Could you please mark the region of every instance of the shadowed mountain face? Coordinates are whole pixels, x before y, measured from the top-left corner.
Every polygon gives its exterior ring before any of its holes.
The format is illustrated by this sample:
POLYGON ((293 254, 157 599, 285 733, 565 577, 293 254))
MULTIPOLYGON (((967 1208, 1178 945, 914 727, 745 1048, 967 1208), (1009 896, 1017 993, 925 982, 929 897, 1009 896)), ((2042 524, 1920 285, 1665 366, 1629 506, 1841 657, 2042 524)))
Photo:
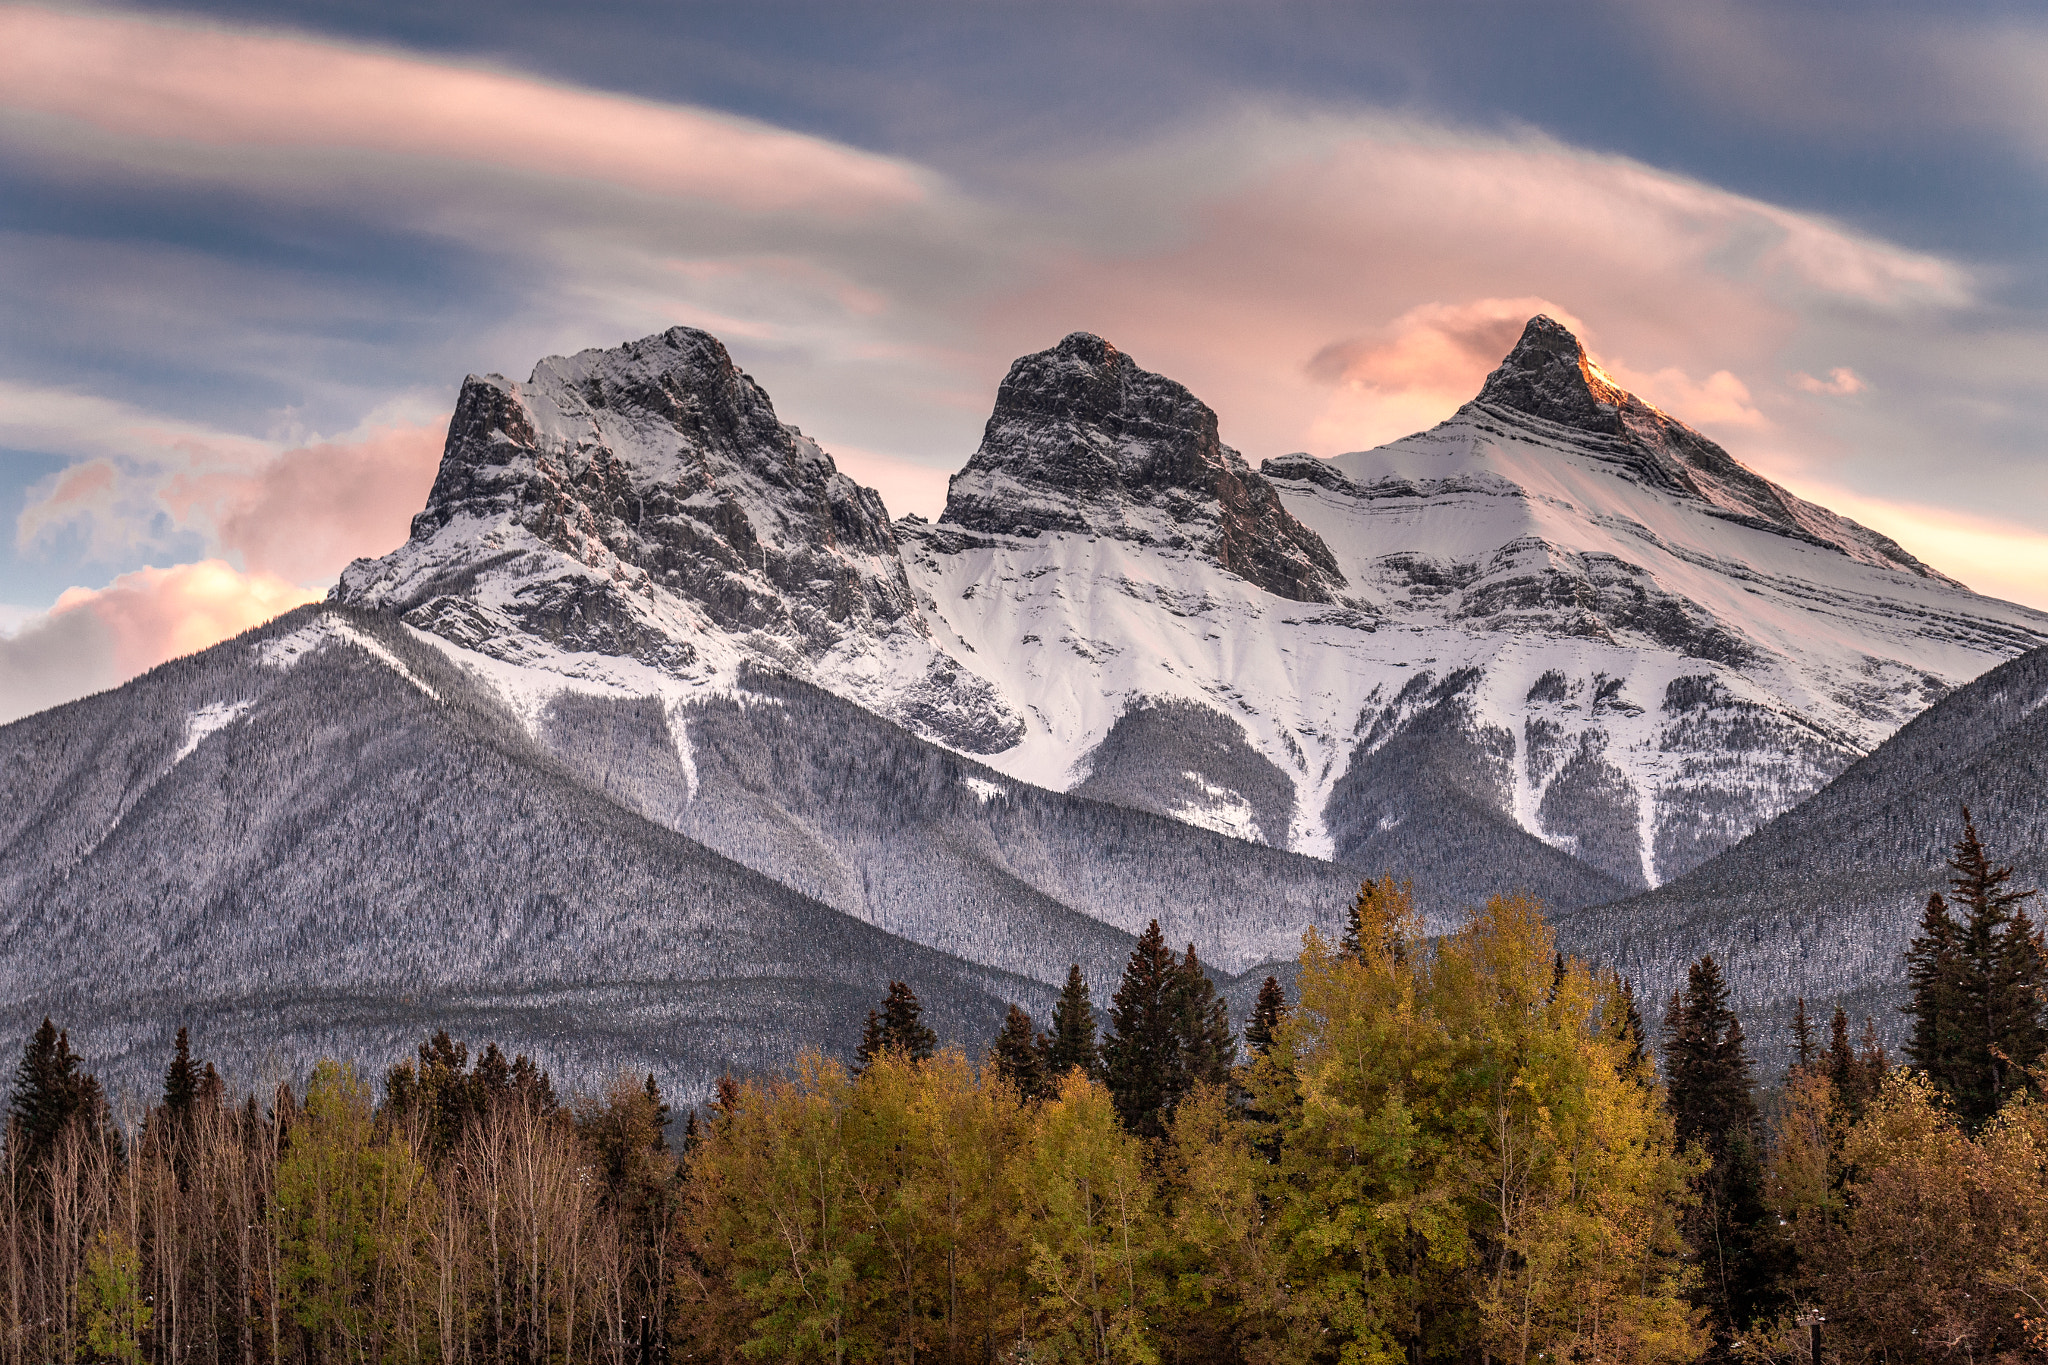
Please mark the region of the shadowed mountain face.
POLYGON ((2011 661, 1942 700, 1813 796, 1683 877, 1646 895, 1579 911, 1559 924, 1566 943, 1615 963, 1640 983, 1646 999, 1661 1001, 1696 956, 1711 950, 1724 965, 1738 1009, 1770 1070, 1780 1068, 1795 999, 1803 995, 1821 1017, 1839 1000, 1859 1019, 1870 1014, 1889 1037, 1902 1037, 1894 1008, 1906 998, 1902 960, 1929 893, 1947 888, 1945 862, 1967 805, 1993 858, 2017 865, 2021 886, 2048 887, 2048 648, 2011 661))
POLYGON ((943 523, 973 531, 1028 536, 1049 532, 1102 536, 1172 549, 1193 549, 1273 595, 1304 602, 1328 602, 1344 582, 1327 547, 1285 511, 1268 483, 1219 438, 1216 414, 1180 384, 1142 369, 1110 344, 1088 333, 1073 333, 1052 349, 1016 360, 1001 386, 981 446, 951 481, 943 523))

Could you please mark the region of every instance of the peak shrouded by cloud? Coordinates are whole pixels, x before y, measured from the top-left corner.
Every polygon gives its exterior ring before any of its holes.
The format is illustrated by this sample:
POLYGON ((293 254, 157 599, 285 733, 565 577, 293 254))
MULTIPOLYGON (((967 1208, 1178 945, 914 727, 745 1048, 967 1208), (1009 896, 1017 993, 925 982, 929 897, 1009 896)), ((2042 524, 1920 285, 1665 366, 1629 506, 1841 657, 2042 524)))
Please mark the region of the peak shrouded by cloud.
MULTIPOLYGON (((0 141, 52 214, 7 230, 14 256, 38 265, 1 284, 0 440, 42 460, 14 478, 15 566, 90 584, 180 557, 312 589, 351 558, 390 549, 425 495, 458 379, 688 323, 716 332, 793 420, 901 512, 937 513, 1010 361, 1079 328, 1115 338, 1215 408, 1226 440, 1251 456, 1364 448, 1434 424, 1472 396, 1535 313, 1572 327, 1616 383, 1713 436, 1762 472, 1826 503, 1834 489, 1936 566, 1989 583, 1912 536, 1985 506, 2048 506, 2025 411, 2048 350, 2048 323, 1988 306, 1979 263, 1498 118, 1394 117, 1350 101, 1234 91, 1082 137, 974 148, 945 144, 945 110, 916 122, 922 159, 677 99, 569 83, 543 52, 480 59, 405 50, 359 25, 356 39, 103 11, 0 7, 0 141), (67 226, 103 212, 106 231, 67 226)), ((2018 544, 2048 543, 2048 527, 2014 524, 2018 544)), ((851 99, 856 84, 813 86, 819 100, 851 99)))

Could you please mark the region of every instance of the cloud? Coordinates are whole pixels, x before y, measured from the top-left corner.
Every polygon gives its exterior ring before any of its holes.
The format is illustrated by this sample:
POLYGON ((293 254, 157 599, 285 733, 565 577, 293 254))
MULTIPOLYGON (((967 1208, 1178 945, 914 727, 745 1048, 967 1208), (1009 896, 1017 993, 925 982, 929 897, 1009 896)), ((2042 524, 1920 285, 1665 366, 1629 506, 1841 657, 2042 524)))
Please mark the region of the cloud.
POLYGON ((26 498, 16 524, 16 544, 26 550, 47 546, 68 530, 81 534, 88 557, 103 563, 164 546, 173 534, 196 533, 209 553, 236 557, 244 569, 304 584, 330 579, 353 558, 384 553, 402 542, 432 483, 446 422, 379 422, 339 439, 291 447, 172 420, 95 396, 0 383, 0 444, 86 457, 44 480, 26 498))
POLYGON ((28 622, 15 635, 0 640, 0 723, 107 688, 168 660, 203 649, 322 596, 268 573, 246 574, 218 559, 160 569, 152 566, 120 576, 103 588, 69 588, 44 617, 28 622))
POLYGON ((996 300, 986 317, 990 334, 1035 348, 1077 325, 1106 334, 1145 364, 1184 380, 1220 412, 1228 440, 1256 454, 1303 448, 1323 454, 1379 443, 1436 422, 1472 395, 1530 313, 1566 314, 1610 373, 1674 415, 1732 439, 1770 425, 1785 348, 1847 324, 1903 332, 1923 318, 1968 304, 1975 281, 1955 263, 1872 239, 1840 225, 1613 156, 1595 154, 1536 135, 1479 135, 1389 118, 1316 116, 1255 110, 1184 137, 1187 145, 1131 149, 1064 176, 1102 212, 1176 225, 1118 250, 1073 250, 1052 260, 1040 281, 996 300), (1185 174, 1179 189, 1161 189, 1152 173, 1164 164, 1185 174))
POLYGON ((1884 533, 1977 592, 2048 610, 2048 530, 1944 507, 1871 497, 1843 487, 1814 483, 1794 486, 1794 492, 1884 533))
POLYGON ((1840 396, 1852 395, 1863 391, 1868 385, 1852 370, 1845 367, 1836 367, 1830 371, 1826 379, 1818 379, 1804 372, 1794 372, 1788 377, 1793 386, 1805 392, 1819 395, 1840 396))
POLYGON ((604 182, 641 193, 708 199, 753 213, 798 210, 857 213, 918 200, 927 189, 916 170, 902 162, 732 116, 549 83, 529 76, 298 37, 135 17, 20 6, 0 10, 0 107, 79 122, 120 137, 232 150, 273 149, 339 150, 482 165, 527 175, 604 182))
POLYGON ((212 474, 171 480, 161 497, 186 520, 211 523, 219 546, 238 554, 247 569, 301 583, 328 580, 354 558, 384 554, 407 540, 411 519, 423 506, 441 456, 445 424, 378 428, 351 442, 329 442, 285 451, 247 476, 212 474))

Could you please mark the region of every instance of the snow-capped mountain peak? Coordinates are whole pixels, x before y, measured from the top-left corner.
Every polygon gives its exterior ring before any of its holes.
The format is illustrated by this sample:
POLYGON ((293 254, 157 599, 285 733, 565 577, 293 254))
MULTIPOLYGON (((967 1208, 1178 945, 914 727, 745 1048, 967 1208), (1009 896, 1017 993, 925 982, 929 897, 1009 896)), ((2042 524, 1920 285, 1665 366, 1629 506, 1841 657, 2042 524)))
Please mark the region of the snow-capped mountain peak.
POLYGON ((878 497, 842 476, 708 335, 680 328, 621 347, 542 362, 524 386, 491 377, 466 384, 439 479, 407 547, 345 573, 337 598, 394 612, 490 677, 531 716, 563 689, 665 699, 739 691, 744 670, 765 665, 818 685, 1021 779, 1379 871, 1405 870, 1438 906, 1520 884, 1560 905, 1585 903, 1676 876, 1814 790, 1947 690, 2048 637, 2048 615, 1970 594, 1881 536, 1792 495, 1603 375, 1568 329, 1539 316, 1473 400, 1432 430, 1326 461, 1297 454, 1251 465, 1219 440, 1216 414, 1185 388, 1085 332, 1015 362, 939 522, 887 521, 878 497))
POLYGON ((1630 466, 1641 478, 1670 492, 1692 497, 1739 521, 1830 546, 1863 563, 1898 569, 1960 587, 1916 559, 1891 539, 1795 495, 1744 466, 1719 445, 1621 387, 1594 363, 1573 333, 1545 315, 1531 318, 1515 348, 1488 377, 1474 402, 1484 407, 1507 410, 1613 442, 1612 454, 1630 466))
POLYGON ((1179 550, 1190 548, 1275 595, 1306 602, 1330 602, 1344 583, 1328 548, 1282 508, 1270 485, 1219 438, 1217 415, 1182 385, 1139 367, 1109 342, 1077 331, 1048 350, 1019 358, 1002 383, 980 447, 951 482, 942 523, 974 531, 1031 537, 1044 533, 1084 534, 1179 550))

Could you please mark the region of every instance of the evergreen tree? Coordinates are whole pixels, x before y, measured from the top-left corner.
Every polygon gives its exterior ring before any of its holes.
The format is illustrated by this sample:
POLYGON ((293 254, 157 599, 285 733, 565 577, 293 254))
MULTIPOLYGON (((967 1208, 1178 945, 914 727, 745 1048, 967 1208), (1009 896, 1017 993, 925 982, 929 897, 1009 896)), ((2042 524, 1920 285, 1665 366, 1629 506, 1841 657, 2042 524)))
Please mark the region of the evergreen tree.
POLYGON ((1227 1002, 1219 996, 1200 962, 1194 945, 1190 942, 1180 964, 1178 1024, 1182 1054, 1181 1074, 1185 1085, 1180 1094, 1173 1096, 1169 1110, 1197 1083, 1224 1084, 1236 1059, 1236 1038, 1230 1024, 1227 1002))
POLYGON ((936 1052, 937 1035, 921 1021, 922 1006, 909 985, 893 980, 881 1008, 869 1012, 857 1056, 856 1075, 864 1070, 885 1052, 896 1052, 913 1061, 927 1060, 936 1052))
POLYGON ((670 1119, 671 1109, 664 1099, 653 1072, 646 1073, 643 1094, 652 1116, 654 1134, 650 1149, 657 1152, 667 1152, 666 1130, 670 1119))
POLYGON ((201 1076, 192 1059, 187 1027, 180 1026, 176 1034, 173 1058, 166 1072, 162 1100, 163 1107, 174 1122, 181 1125, 188 1122, 200 1092, 201 1076))
POLYGON ((1262 984, 1244 1032, 1245 1050, 1253 1056, 1263 1057, 1269 1054, 1277 1031, 1287 1011, 1284 993, 1276 977, 1269 975, 1262 984))
POLYGON ((1698 1301, 1707 1310, 1719 1357, 1729 1352, 1736 1335, 1776 1307, 1784 1265, 1763 1204, 1763 1174, 1758 1145, 1754 1082, 1741 1023, 1728 1004, 1728 987, 1711 954, 1692 964, 1684 990, 1664 1024, 1667 1095, 1678 1142, 1705 1153, 1709 1164, 1696 1183, 1699 1202, 1685 1217, 1687 1240, 1702 1262, 1698 1301))
POLYGON ((1047 1092, 1046 1082, 1047 1040, 1034 1031, 1031 1016, 1013 1002, 989 1054, 988 1065, 1011 1085, 1022 1099, 1030 1101, 1042 1098, 1047 1092))
POLYGON ((17 1070, 8 1113, 20 1146, 19 1154, 24 1165, 32 1165, 48 1157, 68 1124, 83 1123, 91 1136, 107 1135, 112 1127, 104 1095, 95 1075, 81 1070, 81 1059, 71 1050, 66 1032, 57 1030, 47 1016, 25 1045, 17 1070))
POLYGON ((1607 1033, 1628 1048, 1621 1062, 1624 1072, 1647 1089, 1655 1080, 1648 1040, 1648 1032, 1638 1007, 1632 980, 1610 973, 1606 977, 1604 1016, 1607 1033))
POLYGON ((1095 1015, 1086 981, 1077 965, 1071 965, 1068 977, 1054 1008, 1046 1066, 1048 1086, 1054 1088, 1069 1071, 1078 1068, 1089 1078, 1100 1078, 1101 1062, 1095 1015))
POLYGON ((2034 892, 2010 889, 2013 868, 1991 862, 1965 807, 1963 835, 1952 848, 1950 898, 1930 897, 1921 925, 1905 956, 1913 1000, 1904 1008, 1914 1021, 1907 1054, 1940 1090, 1964 1124, 1974 1130, 1989 1120, 2007 1100, 2029 1086, 2028 1069, 2038 1062, 2048 1044, 2042 1018, 2044 991, 2048 991, 2048 951, 2022 905, 2034 892), (1962 915, 1960 923, 1950 914, 1951 903, 1962 915))
POLYGON ((1181 963, 1166 945, 1156 918, 1149 923, 1130 956, 1110 1011, 1111 1033, 1104 1047, 1105 1078, 1120 1120, 1129 1132, 1150 1139, 1163 1138, 1172 1107, 1188 1087, 1184 1068, 1183 1013, 1185 996, 1181 963))
POLYGON ((1793 1024, 1793 1068, 1802 1073, 1810 1072, 1819 1054, 1807 1010, 1805 998, 1801 996, 1797 999, 1793 1024))

